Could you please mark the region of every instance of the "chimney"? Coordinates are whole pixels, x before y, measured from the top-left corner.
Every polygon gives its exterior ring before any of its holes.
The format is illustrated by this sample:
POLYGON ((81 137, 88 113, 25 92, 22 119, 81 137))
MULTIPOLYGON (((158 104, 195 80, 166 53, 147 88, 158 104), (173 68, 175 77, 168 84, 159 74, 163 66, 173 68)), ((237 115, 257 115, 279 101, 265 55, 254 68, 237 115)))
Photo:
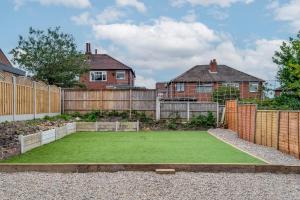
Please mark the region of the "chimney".
POLYGON ((217 73, 217 63, 216 59, 212 59, 214 60, 211 60, 210 65, 210 73, 217 73))
POLYGON ((98 50, 96 48, 95 50, 95 54, 97 54, 98 50))
POLYGON ((91 44, 90 43, 86 43, 86 54, 91 54, 91 44))

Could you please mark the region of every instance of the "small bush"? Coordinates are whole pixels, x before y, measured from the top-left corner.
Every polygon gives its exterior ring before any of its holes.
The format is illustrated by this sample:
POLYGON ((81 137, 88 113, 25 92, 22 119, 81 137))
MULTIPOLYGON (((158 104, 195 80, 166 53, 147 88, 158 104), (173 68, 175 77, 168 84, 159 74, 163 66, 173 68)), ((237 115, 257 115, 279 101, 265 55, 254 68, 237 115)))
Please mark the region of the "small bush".
POLYGON ((181 120, 180 116, 178 112, 173 112, 175 113, 171 113, 169 116, 170 119, 167 121, 166 125, 168 129, 175 130, 178 128, 179 124, 181 124, 181 120))
POLYGON ((151 117, 147 116, 148 115, 144 112, 140 112, 134 111, 132 113, 132 120, 137 121, 137 120, 143 123, 152 123, 153 121, 153 119, 151 117))
POLYGON ((203 115, 199 115, 195 117, 194 117, 187 123, 187 127, 190 128, 208 128, 215 127, 216 123, 216 119, 213 115, 212 112, 208 112, 207 116, 203 115))

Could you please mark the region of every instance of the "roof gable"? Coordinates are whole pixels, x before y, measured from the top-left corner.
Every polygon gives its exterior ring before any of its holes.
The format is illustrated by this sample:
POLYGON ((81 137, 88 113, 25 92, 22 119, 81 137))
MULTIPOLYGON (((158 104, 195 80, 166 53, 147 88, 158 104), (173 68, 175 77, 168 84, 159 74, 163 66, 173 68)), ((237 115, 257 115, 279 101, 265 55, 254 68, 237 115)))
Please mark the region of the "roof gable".
POLYGON ((132 68, 122 63, 116 59, 106 54, 91 54, 90 57, 89 61, 91 70, 130 70, 135 76, 135 74, 132 68))
POLYGON ((9 60, 5 55, 1 49, 0 50, 0 63, 1 63, 8 66, 12 66, 12 65, 9 60))
POLYGON ((261 79, 248 74, 235 69, 225 65, 217 65, 217 73, 212 73, 209 71, 210 67, 209 65, 197 65, 175 78, 176 79, 170 80, 173 82, 241 82, 246 81, 250 82, 253 81, 258 82, 265 81, 261 79))

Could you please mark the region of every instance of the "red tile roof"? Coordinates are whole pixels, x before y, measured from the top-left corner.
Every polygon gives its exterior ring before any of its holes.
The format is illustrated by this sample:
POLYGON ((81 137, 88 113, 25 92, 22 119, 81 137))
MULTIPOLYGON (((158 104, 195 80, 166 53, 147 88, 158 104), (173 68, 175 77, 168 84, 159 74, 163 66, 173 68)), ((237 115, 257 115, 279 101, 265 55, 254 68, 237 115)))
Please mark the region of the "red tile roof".
POLYGON ((131 70, 135 77, 135 73, 132 68, 124 64, 112 57, 106 54, 90 54, 90 69, 93 70, 131 70))

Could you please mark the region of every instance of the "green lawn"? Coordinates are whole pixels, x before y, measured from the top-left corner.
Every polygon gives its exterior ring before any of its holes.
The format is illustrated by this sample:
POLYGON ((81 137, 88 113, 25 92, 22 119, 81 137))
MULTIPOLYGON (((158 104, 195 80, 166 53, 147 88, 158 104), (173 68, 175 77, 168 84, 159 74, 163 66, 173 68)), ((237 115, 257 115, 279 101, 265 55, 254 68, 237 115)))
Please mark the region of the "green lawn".
POLYGON ((187 131, 169 132, 132 132, 124 133, 107 132, 103 133, 87 132, 75 133, 55 142, 39 147, 19 156, 14 157, 3 162, 12 163, 249 163, 262 164, 263 162, 213 137, 206 132, 187 131))

